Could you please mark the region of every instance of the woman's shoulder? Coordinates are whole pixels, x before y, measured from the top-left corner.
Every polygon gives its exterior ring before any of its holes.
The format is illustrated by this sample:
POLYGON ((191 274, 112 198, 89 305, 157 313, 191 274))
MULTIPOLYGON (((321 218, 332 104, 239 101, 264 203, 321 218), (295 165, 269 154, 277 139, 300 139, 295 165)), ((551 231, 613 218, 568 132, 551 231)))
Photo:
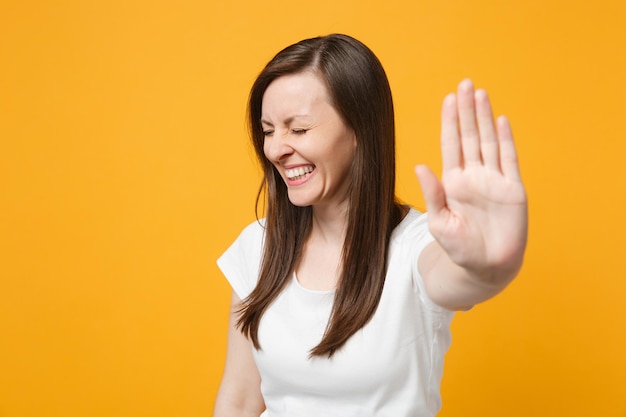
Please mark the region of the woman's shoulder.
POLYGON ((265 217, 254 221, 245 226, 240 233, 236 240, 240 246, 245 247, 243 248, 252 246, 256 247, 261 246, 264 240, 266 225, 265 217))
POLYGON ((252 222, 245 226, 240 235, 251 236, 255 236, 264 234, 266 227, 266 218, 261 218, 252 222))
POLYGON ((407 213, 398 225, 393 232, 392 238, 393 240, 410 237, 416 234, 423 234, 424 232, 428 232, 428 223, 427 214, 409 206, 407 213))

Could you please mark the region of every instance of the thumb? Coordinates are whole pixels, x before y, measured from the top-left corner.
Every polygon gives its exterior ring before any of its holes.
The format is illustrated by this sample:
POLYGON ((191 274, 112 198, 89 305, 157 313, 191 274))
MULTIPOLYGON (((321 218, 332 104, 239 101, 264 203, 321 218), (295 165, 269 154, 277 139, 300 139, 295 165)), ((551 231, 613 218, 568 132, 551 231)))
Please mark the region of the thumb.
POLYGON ((446 210, 445 192, 441 183, 431 169, 424 165, 417 165, 415 168, 415 172, 420 183, 423 195, 426 202, 427 208, 429 215, 440 215, 442 211, 446 210))

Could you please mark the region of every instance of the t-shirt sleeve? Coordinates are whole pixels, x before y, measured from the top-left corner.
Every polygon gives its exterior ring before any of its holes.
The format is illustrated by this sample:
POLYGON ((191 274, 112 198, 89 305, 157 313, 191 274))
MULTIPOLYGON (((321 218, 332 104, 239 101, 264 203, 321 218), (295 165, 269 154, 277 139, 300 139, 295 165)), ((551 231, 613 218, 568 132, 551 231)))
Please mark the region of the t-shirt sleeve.
POLYGON ((412 274, 414 282, 418 289, 419 295, 422 302, 429 310, 440 312, 449 311, 435 303, 427 294, 423 278, 418 269, 418 260, 421 253, 427 245, 434 241, 434 238, 430 232, 428 226, 428 218, 427 213, 418 215, 420 216, 411 223, 407 230, 407 243, 412 246, 411 251, 412 255, 411 260, 413 272, 412 274))
POLYGON ((258 278, 264 239, 264 223, 262 219, 261 221, 256 221, 245 228, 238 237, 224 253, 218 258, 217 262, 218 266, 230 284, 233 290, 241 300, 245 299, 255 288, 258 278))

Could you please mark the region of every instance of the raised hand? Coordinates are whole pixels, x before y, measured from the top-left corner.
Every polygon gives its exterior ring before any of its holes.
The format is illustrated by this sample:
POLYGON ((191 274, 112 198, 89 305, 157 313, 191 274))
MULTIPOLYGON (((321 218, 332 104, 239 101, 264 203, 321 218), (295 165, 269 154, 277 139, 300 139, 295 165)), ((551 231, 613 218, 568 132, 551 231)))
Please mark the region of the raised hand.
POLYGON ((515 274, 521 265, 527 238, 527 198, 519 172, 517 156, 509 123, 504 116, 499 117, 495 126, 489 99, 485 90, 475 90, 470 80, 464 80, 459 85, 457 95, 449 94, 443 101, 441 142, 443 163, 443 171, 441 182, 428 167, 422 165, 416 166, 416 173, 420 181, 427 206, 430 231, 452 261, 472 274, 488 279, 496 279, 499 274, 515 274))

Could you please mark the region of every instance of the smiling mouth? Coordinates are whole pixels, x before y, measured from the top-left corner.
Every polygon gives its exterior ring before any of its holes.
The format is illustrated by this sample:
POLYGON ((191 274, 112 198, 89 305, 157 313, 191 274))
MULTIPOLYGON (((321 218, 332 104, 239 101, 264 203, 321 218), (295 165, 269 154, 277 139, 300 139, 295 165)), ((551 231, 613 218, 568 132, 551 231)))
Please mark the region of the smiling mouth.
POLYGON ((287 178, 291 181, 295 181, 303 179, 312 172, 316 168, 312 165, 306 165, 308 166, 303 166, 285 170, 285 174, 287 178))

